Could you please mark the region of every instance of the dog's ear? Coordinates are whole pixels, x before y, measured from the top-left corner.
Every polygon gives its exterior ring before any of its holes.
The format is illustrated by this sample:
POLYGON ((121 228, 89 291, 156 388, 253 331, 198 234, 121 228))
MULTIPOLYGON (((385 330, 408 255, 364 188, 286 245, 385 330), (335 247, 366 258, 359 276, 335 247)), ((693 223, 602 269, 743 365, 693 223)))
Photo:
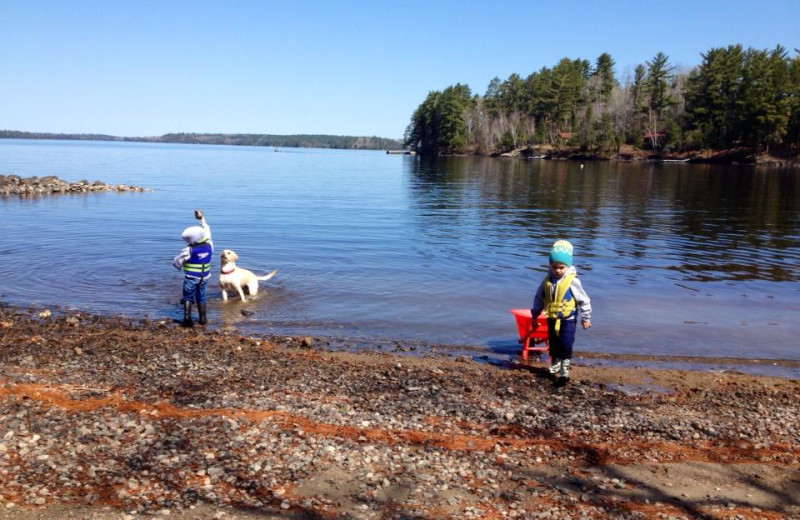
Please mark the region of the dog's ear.
POLYGON ((239 257, 238 256, 234 251, 231 251, 231 255, 233 260, 235 261, 238 260, 239 257))

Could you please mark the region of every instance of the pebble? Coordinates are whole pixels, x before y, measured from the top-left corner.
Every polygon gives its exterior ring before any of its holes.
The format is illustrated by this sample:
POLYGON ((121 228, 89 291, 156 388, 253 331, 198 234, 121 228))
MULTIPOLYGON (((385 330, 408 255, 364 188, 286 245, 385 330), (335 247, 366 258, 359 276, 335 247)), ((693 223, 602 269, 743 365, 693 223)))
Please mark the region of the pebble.
MULTIPOLYGON (((236 350, 242 343, 235 335, 217 331, 207 333, 72 314, 56 319, 26 321, 0 307, 0 322, 13 322, 0 336, 0 365, 8 398, 0 399, 0 499, 6 509, 20 504, 44 507, 84 497, 88 503, 118 499, 127 514, 175 515, 200 503, 223 507, 301 509, 313 514, 346 510, 360 518, 382 517, 384 500, 391 500, 409 517, 429 517, 435 508, 446 507, 457 518, 576 518, 608 517, 599 504, 626 501, 621 489, 641 490, 636 481, 604 474, 600 480, 574 480, 576 468, 603 469, 589 454, 624 463, 671 462, 683 449, 696 450, 697 440, 734 448, 719 454, 732 457, 765 457, 764 464, 792 466, 796 454, 769 448, 797 443, 800 409, 793 393, 772 391, 768 385, 738 388, 739 395, 722 385, 681 396, 680 404, 668 393, 630 396, 586 383, 574 383, 554 393, 550 382, 521 370, 503 370, 474 363, 452 363, 377 355, 367 361, 296 349, 302 340, 262 339, 270 348, 236 350), (12 394, 23 385, 43 384, 50 394, 12 394), (312 481, 319 492, 306 496, 300 491, 312 481), (105 398, 104 404, 92 407, 87 403, 105 398)), ((662 474, 652 479, 669 487, 676 476, 662 474)))

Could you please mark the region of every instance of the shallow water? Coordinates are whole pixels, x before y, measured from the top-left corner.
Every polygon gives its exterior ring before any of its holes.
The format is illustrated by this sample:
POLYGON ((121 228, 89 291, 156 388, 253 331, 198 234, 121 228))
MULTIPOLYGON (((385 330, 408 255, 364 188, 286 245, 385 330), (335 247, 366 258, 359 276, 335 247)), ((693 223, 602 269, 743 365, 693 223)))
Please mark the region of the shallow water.
POLYGON ((390 339, 482 346, 497 353, 515 349, 516 329, 509 309, 530 307, 533 292, 545 273, 548 246, 557 238, 569 238, 576 247, 576 265, 594 306, 593 329, 578 334, 578 351, 800 359, 800 172, 791 170, 698 166, 679 164, 587 163, 583 169, 573 162, 458 158, 431 160, 373 152, 155 144, 52 141, 0 140, 0 173, 33 176, 55 175, 70 181, 84 179, 151 187, 153 192, 92 194, 0 199, 0 300, 17 305, 57 306, 146 318, 177 318, 181 276, 169 263, 182 246, 180 231, 193 224, 192 209, 204 208, 217 250, 234 249, 240 254, 240 265, 260 273, 280 269, 253 302, 222 305, 215 275, 210 284, 209 316, 215 326, 234 327, 247 332, 349 337, 379 341, 390 339))

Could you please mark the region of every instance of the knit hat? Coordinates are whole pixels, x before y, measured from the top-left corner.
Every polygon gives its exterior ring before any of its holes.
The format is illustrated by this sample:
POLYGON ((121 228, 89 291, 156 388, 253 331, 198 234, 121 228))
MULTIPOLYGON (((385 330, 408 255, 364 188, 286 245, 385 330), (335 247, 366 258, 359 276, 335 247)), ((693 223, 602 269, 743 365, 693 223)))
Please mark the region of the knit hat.
POLYGON ((572 266, 573 260, 573 247, 571 243, 565 240, 559 240, 554 243, 549 255, 549 262, 551 263, 556 262, 565 264, 568 267, 572 266))

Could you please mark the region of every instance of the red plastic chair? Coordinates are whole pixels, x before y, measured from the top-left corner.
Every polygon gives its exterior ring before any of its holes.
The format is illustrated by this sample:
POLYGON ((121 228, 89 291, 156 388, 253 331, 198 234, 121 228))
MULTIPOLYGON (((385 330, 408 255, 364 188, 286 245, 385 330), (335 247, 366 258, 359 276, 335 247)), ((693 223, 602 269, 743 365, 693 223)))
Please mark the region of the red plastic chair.
POLYGON ((532 318, 530 309, 513 309, 509 311, 514 315, 520 339, 522 343, 522 351, 521 356, 523 360, 527 360, 530 351, 546 353, 549 353, 548 334, 547 321, 544 313, 539 314, 535 322, 535 326, 532 327, 532 318))

